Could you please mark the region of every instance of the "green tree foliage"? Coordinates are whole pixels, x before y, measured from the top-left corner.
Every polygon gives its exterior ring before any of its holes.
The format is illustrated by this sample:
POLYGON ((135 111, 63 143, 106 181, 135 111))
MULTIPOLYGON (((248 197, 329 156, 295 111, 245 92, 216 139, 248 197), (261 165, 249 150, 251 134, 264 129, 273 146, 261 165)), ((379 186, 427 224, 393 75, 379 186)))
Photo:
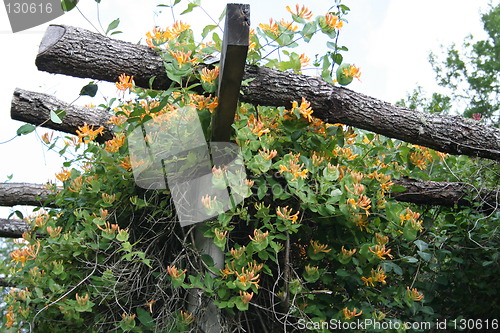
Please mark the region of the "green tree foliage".
MULTIPOLYGON (((389 194, 399 189, 392 180, 403 176, 439 180, 449 173, 456 174, 472 168, 474 162, 348 127, 341 124, 327 124, 314 117, 314 111, 308 100, 294 101, 291 108, 259 106, 240 103, 235 119, 233 140, 240 146, 248 179, 243 182, 220 165, 211 169, 214 188, 228 186, 245 200, 228 211, 223 211, 216 197, 205 196, 202 202, 205 210, 219 213, 203 225, 204 235, 225 253, 224 268, 216 269, 212 258, 196 249, 191 229, 180 227, 169 190, 146 190, 136 187, 132 170, 147 162, 129 156, 127 134, 148 121, 166 127, 182 108, 194 108, 206 131, 218 100, 211 95, 216 91, 218 66, 202 66, 199 61, 221 49, 221 39, 214 24, 203 29, 204 42, 198 41, 187 24, 178 22, 165 29, 158 28, 147 34, 147 44, 162 54, 168 76, 176 83, 167 92, 136 88, 132 77, 122 74, 116 88, 131 93, 132 99, 121 96, 102 107, 111 109, 115 136, 102 145, 94 141, 103 130, 85 126, 79 128, 77 137, 43 139, 48 146, 69 158, 57 176, 63 189, 49 183, 57 209, 40 210, 29 221, 31 228, 10 255, 10 281, 15 284, 4 299, 4 333, 31 329, 37 332, 176 332, 195 331, 205 307, 189 308, 186 303, 193 291, 199 291, 221 310, 223 329, 252 332, 289 330, 326 332, 337 330, 323 323, 348 323, 368 319, 384 323, 383 328, 367 327, 369 332, 406 331, 402 322, 429 321, 471 314, 479 318, 493 318, 497 289, 489 279, 498 275, 497 230, 499 216, 467 211, 426 209, 395 201, 389 194), (471 286, 479 286, 481 293, 470 296, 471 286), (475 304, 463 301, 475 297, 475 304)), ((340 3, 315 17, 304 7, 289 8, 291 19, 262 24, 251 34, 248 60, 255 63, 300 73, 308 58, 291 51, 301 42, 327 35, 330 50, 313 64, 327 81, 344 84, 359 75, 359 69, 344 63, 339 51, 347 49, 331 41, 339 35, 348 7, 340 3), (274 50, 276 58, 264 57, 274 50)), ((174 1, 185 13, 196 9, 201 3, 174 1)), ((186 171, 197 163, 187 155, 183 160, 186 171)), ((154 144, 155 134, 146 135, 149 144, 154 144)))
MULTIPOLYGON (((455 106, 460 109, 460 113, 467 117, 483 118, 487 123, 500 127, 500 85, 499 81, 500 75, 500 4, 490 6, 490 11, 482 15, 482 21, 488 38, 484 40, 474 41, 473 36, 467 36, 461 50, 454 45, 448 47, 444 61, 434 54, 430 54, 430 61, 437 77, 437 83, 441 86, 448 88, 447 96, 451 96, 455 106)), ((435 95, 437 104, 448 98, 441 95, 435 95)))
MULTIPOLYGON (((424 290, 430 305, 435 309, 439 307, 448 318, 494 318, 500 311, 497 276, 500 272, 498 253, 499 242, 498 229, 499 214, 493 210, 481 213, 467 209, 461 210, 446 208, 429 208, 426 214, 434 218, 433 228, 424 236, 434 257, 432 263, 421 271, 424 290)), ((500 125, 499 110, 499 101, 500 41, 500 4, 491 7, 489 12, 483 14, 482 19, 488 39, 473 43, 472 37, 468 36, 461 52, 454 45, 449 48, 444 61, 439 61, 435 55, 431 54, 430 59, 440 85, 449 89, 449 95, 434 93, 430 97, 426 97, 422 87, 418 87, 405 99, 397 103, 410 108, 432 113, 451 114, 459 107, 464 116, 498 127, 500 125)), ((434 173, 433 179, 464 182, 472 185, 476 188, 498 188, 500 174, 497 162, 487 161, 461 156, 446 159, 449 169, 434 173)))

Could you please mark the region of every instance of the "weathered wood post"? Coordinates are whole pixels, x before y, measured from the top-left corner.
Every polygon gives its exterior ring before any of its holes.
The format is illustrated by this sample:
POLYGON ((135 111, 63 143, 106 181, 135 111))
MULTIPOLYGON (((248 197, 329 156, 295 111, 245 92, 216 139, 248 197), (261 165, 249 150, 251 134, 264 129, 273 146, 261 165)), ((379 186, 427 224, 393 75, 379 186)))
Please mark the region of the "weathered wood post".
MULTIPOLYGON (((225 25, 219 71, 218 90, 218 106, 212 117, 211 142, 229 142, 239 97, 242 79, 244 74, 249 42, 250 8, 249 4, 227 4, 225 25)), ((194 230, 196 247, 213 258, 215 268, 222 269, 224 265, 224 253, 216 246, 212 240, 203 236, 202 226, 198 225, 194 230)), ((204 332, 217 333, 222 331, 220 320, 220 311, 215 305, 210 303, 207 307, 202 318, 197 318, 204 332)), ((189 307, 192 312, 202 304, 202 294, 197 290, 191 290, 189 300, 189 307)))

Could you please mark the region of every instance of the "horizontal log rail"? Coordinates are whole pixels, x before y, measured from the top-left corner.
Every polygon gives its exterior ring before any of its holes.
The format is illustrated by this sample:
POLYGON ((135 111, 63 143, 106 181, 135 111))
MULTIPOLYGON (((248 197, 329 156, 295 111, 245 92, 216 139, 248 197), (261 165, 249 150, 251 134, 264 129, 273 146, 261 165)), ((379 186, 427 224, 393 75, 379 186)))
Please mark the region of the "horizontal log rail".
MULTIPOLYGON (((246 65, 243 78, 247 83, 242 89, 241 101, 262 105, 290 107, 292 101, 300 101, 303 96, 310 102, 316 117, 330 123, 341 123, 447 153, 482 157, 500 161, 500 129, 484 125, 480 122, 458 116, 446 116, 415 111, 398 106, 343 88, 329 84, 320 78, 280 71, 271 68, 246 65)), ((114 39, 84 29, 61 25, 50 25, 43 39, 36 60, 37 69, 47 72, 114 82, 122 72, 134 76, 135 83, 139 86, 149 88, 150 79, 154 77, 153 88, 166 90, 172 83, 166 76, 163 61, 159 54, 148 47, 114 39)))

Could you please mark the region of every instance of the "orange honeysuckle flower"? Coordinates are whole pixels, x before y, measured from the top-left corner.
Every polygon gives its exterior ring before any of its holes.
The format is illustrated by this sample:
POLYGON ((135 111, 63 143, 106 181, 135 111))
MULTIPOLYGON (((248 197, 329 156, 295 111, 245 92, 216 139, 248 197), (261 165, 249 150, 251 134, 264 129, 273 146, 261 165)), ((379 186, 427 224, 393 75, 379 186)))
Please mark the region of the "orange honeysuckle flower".
MULTIPOLYGON (((222 278, 226 278, 230 275, 232 275, 236 273, 235 269, 234 268, 234 261, 231 261, 232 265, 232 269, 227 262, 225 265, 225 269, 220 269, 220 272, 222 276, 222 278)), ((233 250, 235 249, 230 249, 233 250)), ((240 249, 236 250, 237 251, 240 249)), ((234 255, 233 256, 234 258, 234 255)))
POLYGON ((421 292, 419 292, 416 288, 410 289, 410 287, 406 287, 407 291, 407 294, 410 299, 414 301, 419 301, 423 300, 424 296, 421 292))
POLYGON ((115 84, 118 90, 125 91, 133 87, 133 76, 128 76, 124 73, 119 76, 118 80, 115 84))
POLYGON ((359 213, 354 215, 353 220, 354 224, 359 227, 362 232, 364 228, 368 233, 368 229, 369 223, 367 214, 361 214, 359 213))
POLYGON ((264 232, 260 231, 262 230, 256 229, 254 231, 254 237, 252 238, 253 237, 249 235, 250 240, 255 242, 257 243, 261 243, 266 239, 269 234, 269 231, 264 232))
POLYGON ((373 282, 373 278, 371 277, 367 278, 363 276, 362 275, 361 279, 365 284, 366 286, 370 286, 374 287, 375 286, 373 282))
POLYGON ((145 303, 144 306, 150 307, 149 308, 150 313, 153 313, 153 308, 152 310, 153 305, 156 301, 155 299, 151 299, 150 301, 145 303))
POLYGON ((265 125, 260 119, 254 118, 256 117, 252 114, 248 119, 248 125, 250 129, 255 135, 259 136, 259 137, 263 135, 263 134, 270 133, 270 129, 265 127, 265 125))
POLYGON ((352 65, 348 68, 344 69, 344 73, 347 77, 351 77, 359 79, 361 75, 360 69, 354 65, 352 65))
POLYGON ((298 30, 298 26, 293 24, 293 22, 288 22, 283 19, 282 18, 279 22, 279 26, 280 25, 286 29, 294 32, 298 30))
POLYGON ((59 226, 55 228, 50 227, 52 226, 48 226, 46 229, 46 230, 50 237, 54 238, 58 236, 61 232, 63 227, 59 226))
POLYGON ((281 173, 285 172, 289 172, 295 177, 290 181, 294 181, 299 177, 303 179, 307 178, 307 175, 309 171, 308 169, 301 169, 304 167, 304 163, 300 164, 299 163, 300 154, 294 155, 292 153, 292 159, 289 160, 289 166, 287 166, 282 164, 278 167, 280 168, 279 172, 281 173))
POLYGON ((105 142, 106 145, 105 150, 109 152, 117 152, 121 146, 125 143, 125 135, 121 134, 117 134, 116 136, 109 140, 105 142))
POLYGON ((176 51, 170 51, 170 54, 176 59, 179 68, 182 68, 182 65, 186 63, 193 63, 197 61, 197 59, 196 58, 190 59, 190 57, 192 53, 192 51, 190 51, 186 53, 182 51, 178 50, 176 51))
POLYGON ((71 170, 63 169, 62 168, 61 172, 60 172, 55 175, 57 179, 63 182, 69 179, 69 178, 71 174, 71 170))
POLYGON ((372 274, 373 281, 383 283, 381 284, 386 284, 385 278, 386 279, 385 271, 379 266, 376 271, 372 269, 371 276, 372 274))
POLYGON ((376 233, 375 236, 377 244, 382 245, 384 245, 388 243, 389 241, 389 237, 387 236, 381 235, 383 234, 376 233))
POLYGON ((325 15, 325 21, 327 25, 331 28, 339 30, 343 27, 343 21, 340 20, 339 17, 334 15, 330 13, 329 13, 325 15))
POLYGON ((238 280, 246 287, 246 283, 253 284, 258 287, 258 283, 261 282, 259 278, 260 274, 256 274, 254 271, 250 270, 245 270, 245 268, 242 268, 242 272, 240 275, 237 271, 235 272, 238 280))
POLYGON ((277 155, 277 151, 275 150, 269 150, 266 148, 259 150, 259 155, 260 155, 266 160, 270 160, 276 156, 277 155))
POLYGON ((97 225, 97 228, 104 232, 109 233, 107 234, 112 234, 116 232, 116 231, 120 231, 119 225, 117 224, 110 224, 110 222, 105 222, 104 227, 97 225))
POLYGON ((394 257, 390 254, 391 250, 392 249, 386 249, 385 245, 378 245, 378 244, 369 248, 370 252, 374 253, 378 257, 381 259, 386 259, 385 256, 387 256, 392 259, 394 257))
POLYGON ((287 206, 283 208, 278 206, 276 210, 277 215, 285 220, 291 221, 292 223, 293 224, 297 222, 298 217, 299 213, 298 211, 294 214, 292 214, 292 209, 288 210, 288 206, 287 206))
POLYGON ((94 130, 94 126, 89 126, 88 124, 84 124, 84 126, 80 126, 76 131, 77 134, 79 138, 79 142, 82 143, 82 142, 86 143, 86 144, 95 139, 98 135, 102 135, 104 131, 104 127, 100 126, 97 130, 94 130), (87 138, 84 140, 82 139, 87 138))
POLYGON ((189 29, 190 27, 190 25, 186 24, 181 21, 177 21, 169 28, 167 28, 167 32, 169 33, 169 37, 174 37, 169 39, 172 39, 178 37, 181 33, 189 29))
POLYGON ((12 261, 21 262, 22 266, 24 266, 25 262, 29 260, 33 260, 37 257, 41 244, 40 246, 40 241, 37 241, 37 243, 23 248, 14 250, 10 254, 12 261))
POLYGON ((253 292, 250 293, 244 292, 240 290, 240 297, 242 301, 243 304, 248 304, 252 298, 254 294, 253 292))
POLYGON ((312 122, 312 118, 311 116, 313 112, 312 108, 310 106, 310 102, 308 102, 303 96, 302 99, 300 106, 299 107, 298 102, 294 101, 292 103, 292 109, 298 109, 301 114, 310 122, 312 122))
POLYGON ((75 296, 75 297, 78 304, 79 305, 83 307, 84 306, 85 306, 90 298, 89 294, 88 293, 84 296, 79 296, 77 292, 75 296))
POLYGON ((217 239, 217 240, 221 241, 225 239, 228 233, 228 230, 227 230, 223 232, 222 232, 217 229, 215 229, 214 232, 217 239))
POLYGON ((175 264, 174 266, 167 266, 167 270, 169 275, 173 278, 175 279, 180 277, 187 272, 187 269, 182 270, 184 271, 180 271, 176 268, 175 264))
POLYGON ((301 62, 301 67, 303 67, 307 66, 310 61, 310 58, 305 55, 306 54, 302 54, 299 56, 300 64, 301 62))
POLYGON ((181 310, 180 312, 182 320, 183 323, 187 325, 191 324, 195 319, 192 313, 191 312, 183 311, 181 310))
POLYGON ((328 246, 327 245, 323 245, 321 244, 317 241, 312 241, 311 239, 310 243, 313 249, 313 251, 315 254, 323 252, 325 253, 329 253, 332 249, 327 249, 328 246))
POLYGON ((246 246, 243 246, 237 249, 231 248, 230 252, 232 256, 236 259, 238 259, 244 254, 246 250, 246 246))
POLYGON ((271 18, 269 22, 269 24, 266 24, 260 23, 259 26, 262 30, 269 32, 277 36, 278 35, 280 34, 279 27, 277 23, 271 18))
POLYGON ((132 170, 132 166, 130 160, 130 156, 126 156, 123 160, 122 159, 119 165, 118 165, 127 171, 131 171, 132 170))
POLYGON ((355 307, 351 312, 346 306, 343 310, 343 313, 346 319, 351 319, 362 314, 362 311, 358 311, 355 307))
POLYGON ((49 143, 53 140, 52 139, 54 132, 47 132, 43 134, 41 138, 44 143, 47 144, 51 144, 49 143))
POLYGON ((207 194, 201 198, 201 201, 204 207, 205 207, 208 209, 214 209, 217 197, 215 196, 214 195, 213 199, 207 194))
POLYGON ((345 246, 342 246, 341 251, 342 251, 342 255, 344 258, 348 258, 352 256, 356 253, 357 249, 349 250, 347 250, 343 247, 345 246))
POLYGON ((123 124, 127 121, 127 117, 124 115, 114 115, 112 116, 111 116, 108 122, 108 123, 113 124, 116 126, 119 126, 123 124))
POLYGON ((311 19, 313 15, 312 11, 311 11, 304 5, 303 4, 301 8, 298 4, 296 4, 295 9, 295 11, 291 11, 293 10, 289 7, 291 6, 286 6, 286 10, 292 14, 304 19, 308 20, 311 19))
POLYGON ((215 67, 214 69, 209 69, 206 67, 202 69, 201 74, 201 80, 205 82, 212 83, 218 78, 219 74, 219 67, 215 67))

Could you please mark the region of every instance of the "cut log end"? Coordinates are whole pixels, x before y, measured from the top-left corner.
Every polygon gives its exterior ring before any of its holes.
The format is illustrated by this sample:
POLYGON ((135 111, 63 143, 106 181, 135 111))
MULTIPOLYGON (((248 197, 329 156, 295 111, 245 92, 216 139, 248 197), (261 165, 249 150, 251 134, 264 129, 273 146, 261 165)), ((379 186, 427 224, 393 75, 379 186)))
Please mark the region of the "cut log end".
POLYGON ((41 54, 43 53, 57 43, 63 36, 66 32, 66 28, 64 26, 58 25, 50 25, 47 29, 44 35, 40 44, 38 53, 41 54))

